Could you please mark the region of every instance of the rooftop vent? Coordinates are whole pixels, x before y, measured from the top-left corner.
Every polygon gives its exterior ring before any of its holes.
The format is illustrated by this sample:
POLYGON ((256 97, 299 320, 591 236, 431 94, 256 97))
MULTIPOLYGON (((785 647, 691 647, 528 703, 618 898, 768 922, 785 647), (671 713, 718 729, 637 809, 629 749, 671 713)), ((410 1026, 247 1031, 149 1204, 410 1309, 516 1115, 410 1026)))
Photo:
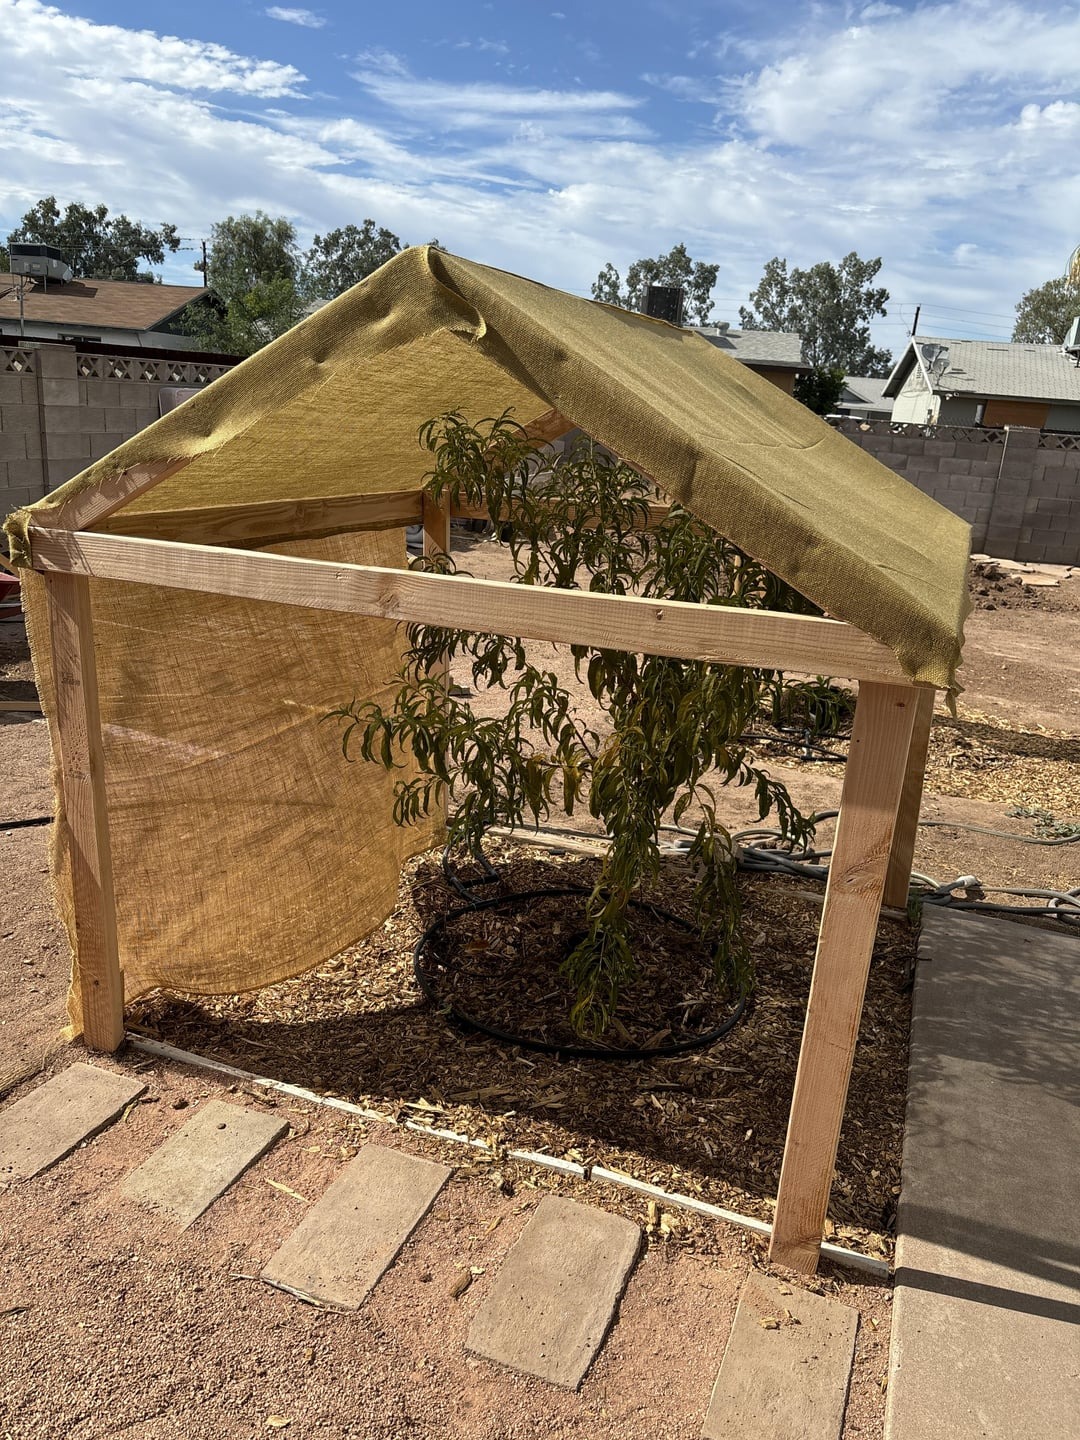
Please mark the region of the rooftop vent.
POLYGON ((682 325, 683 299, 683 289, 677 286, 650 285, 647 291, 645 307, 645 315, 662 319, 676 326, 682 325))
POLYGON ((44 244, 13 242, 9 246, 10 273, 28 276, 48 282, 66 283, 72 280, 74 272, 59 249, 44 244))

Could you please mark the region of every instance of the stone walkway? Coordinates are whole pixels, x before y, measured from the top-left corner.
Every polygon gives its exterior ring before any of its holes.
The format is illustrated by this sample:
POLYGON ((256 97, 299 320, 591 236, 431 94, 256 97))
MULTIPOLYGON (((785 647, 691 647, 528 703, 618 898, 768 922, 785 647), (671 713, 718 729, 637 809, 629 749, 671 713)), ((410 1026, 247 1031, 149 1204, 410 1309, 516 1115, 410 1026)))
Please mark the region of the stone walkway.
MULTIPOLYGON (((471 1325, 464 1348, 488 1363, 573 1392, 582 1384, 614 1323, 643 1244, 641 1228, 632 1221, 568 1198, 545 1196, 499 1267, 471 1325)), ((842 1427, 859 1314, 838 1301, 750 1272, 701 1431, 706 1440, 838 1440, 842 1427)), ((446 1166, 397 1150, 366 1143, 268 1260, 258 1279, 303 1301, 346 1312, 361 1308, 424 1219, 453 1172, 446 1166)), ((209 1099, 133 1168, 120 1183, 121 1194, 160 1215, 178 1237, 273 1147, 289 1127, 277 1117, 214 1098, 209 1099)), ((109 1143, 94 1137, 138 1101, 146 1087, 139 1081, 92 1065, 75 1064, 0 1110, 0 1176, 27 1185, 82 1145, 109 1143)), ((439 1337, 432 1334, 432 1355, 439 1355, 439 1337)))
POLYGON ((925 907, 916 980, 898 1243, 886 1440, 1061 1440, 1080 1431, 1080 936, 925 907))

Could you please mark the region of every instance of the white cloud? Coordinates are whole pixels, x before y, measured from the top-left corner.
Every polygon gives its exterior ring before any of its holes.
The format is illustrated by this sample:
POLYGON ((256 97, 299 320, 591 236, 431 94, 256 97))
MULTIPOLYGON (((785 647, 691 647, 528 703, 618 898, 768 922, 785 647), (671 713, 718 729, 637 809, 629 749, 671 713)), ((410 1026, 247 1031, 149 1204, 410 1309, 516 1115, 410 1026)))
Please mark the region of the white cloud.
POLYGON ((0 0, 0 33, 3 37, 5 69, 9 77, 20 76, 20 86, 26 83, 21 65, 48 56, 56 75, 46 91, 53 91, 57 78, 105 75, 118 79, 136 80, 191 91, 230 92, 263 97, 296 96, 305 77, 292 66, 241 56, 220 45, 99 24, 72 16, 33 0, 0 0))
MULTIPOLYGON (((0 98, 0 220, 11 226, 41 194, 97 202, 147 221, 169 219, 194 236, 223 215, 257 207, 291 217, 305 236, 370 216, 410 241, 438 235, 450 248, 583 294, 608 258, 620 266, 684 240, 695 257, 721 261, 716 318, 733 318, 772 254, 801 265, 854 250, 886 258, 882 280, 909 309, 891 315, 878 340, 898 346, 918 300, 941 335, 966 311, 982 311, 988 331, 1008 334, 1011 306, 1024 290, 1063 269, 1080 211, 1080 13, 1074 5, 1039 15, 1016 0, 923 4, 898 15, 884 4, 808 8, 804 26, 771 35, 767 57, 750 40, 721 37, 684 76, 653 76, 649 93, 628 75, 611 88, 447 82, 414 74, 400 56, 381 50, 354 58, 360 84, 345 100, 301 95, 306 80, 296 69, 195 39, 184 40, 75 18, 33 0, 0 0, 7 69, 20 78, 16 98, 0 98), (658 132, 671 95, 687 122, 673 139, 658 132), (706 74, 704 56, 722 52, 719 74, 706 74)), ((190 257, 176 257, 166 274, 188 280, 190 257)))
POLYGON ((472 130, 536 120, 562 131, 627 134, 643 132, 629 116, 644 104, 640 97, 614 91, 537 89, 507 84, 465 83, 418 78, 411 74, 399 57, 383 52, 357 57, 364 67, 352 77, 374 98, 393 111, 414 121, 437 121, 441 129, 472 130))
POLYGON ((325 27, 326 19, 307 9, 272 6, 264 11, 269 18, 307 28, 317 29, 325 27))
POLYGON ((991 5, 987 0, 952 0, 902 12, 893 7, 870 7, 861 14, 864 22, 838 30, 817 25, 811 32, 792 31, 783 42, 788 52, 742 80, 737 103, 747 125, 769 142, 806 147, 821 141, 844 147, 856 138, 893 147, 900 162, 912 144, 934 138, 941 150, 953 145, 957 132, 983 130, 987 116, 1012 107, 1023 94, 1074 92, 1080 73, 1080 9, 1065 6, 1054 17, 1038 17, 1016 0, 991 5))

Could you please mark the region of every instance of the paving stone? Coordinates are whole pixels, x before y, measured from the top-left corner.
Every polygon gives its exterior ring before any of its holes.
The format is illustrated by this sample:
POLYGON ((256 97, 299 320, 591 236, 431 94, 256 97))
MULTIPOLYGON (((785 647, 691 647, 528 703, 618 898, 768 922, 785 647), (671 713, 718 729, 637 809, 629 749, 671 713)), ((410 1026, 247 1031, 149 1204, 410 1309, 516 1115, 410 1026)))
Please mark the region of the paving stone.
POLYGON ((64 1157, 78 1145, 106 1127, 133 1101, 145 1093, 146 1084, 125 1075, 77 1062, 0 1112, 0 1181, 37 1176, 64 1157))
POLYGON ((560 1197, 545 1196, 503 1265, 470 1327, 466 1346, 472 1352, 555 1385, 577 1390, 608 1331, 640 1247, 641 1229, 629 1220, 560 1197))
POLYGON ((349 1309, 357 1309, 395 1259, 407 1239, 426 1214, 451 1174, 449 1167, 400 1151, 368 1144, 343 1171, 272 1258, 261 1277, 268 1282, 323 1303, 349 1309))
POLYGON ((750 1274, 744 1285, 703 1428, 703 1440, 838 1440, 842 1427, 858 1324, 857 1310, 764 1275, 750 1274))
POLYGON ((121 1187, 124 1195, 168 1214, 184 1228, 194 1222, 253 1163, 288 1129, 287 1121, 212 1099, 128 1176, 121 1187))

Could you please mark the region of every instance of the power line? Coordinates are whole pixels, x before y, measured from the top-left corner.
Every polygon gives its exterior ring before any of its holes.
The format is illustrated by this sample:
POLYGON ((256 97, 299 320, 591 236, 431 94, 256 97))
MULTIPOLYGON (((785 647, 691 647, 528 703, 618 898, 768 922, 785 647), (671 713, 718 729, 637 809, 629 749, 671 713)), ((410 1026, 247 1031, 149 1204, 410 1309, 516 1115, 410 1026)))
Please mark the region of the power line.
MULTIPOLYGON (((951 311, 957 313, 1003 319, 1011 321, 1016 317, 1012 314, 1005 314, 1001 312, 986 312, 971 308, 950 306, 943 303, 937 303, 927 306, 924 301, 924 308, 935 311, 951 311)), ((902 300, 892 300, 888 303, 901 307, 908 306, 914 307, 916 303, 902 300)))

